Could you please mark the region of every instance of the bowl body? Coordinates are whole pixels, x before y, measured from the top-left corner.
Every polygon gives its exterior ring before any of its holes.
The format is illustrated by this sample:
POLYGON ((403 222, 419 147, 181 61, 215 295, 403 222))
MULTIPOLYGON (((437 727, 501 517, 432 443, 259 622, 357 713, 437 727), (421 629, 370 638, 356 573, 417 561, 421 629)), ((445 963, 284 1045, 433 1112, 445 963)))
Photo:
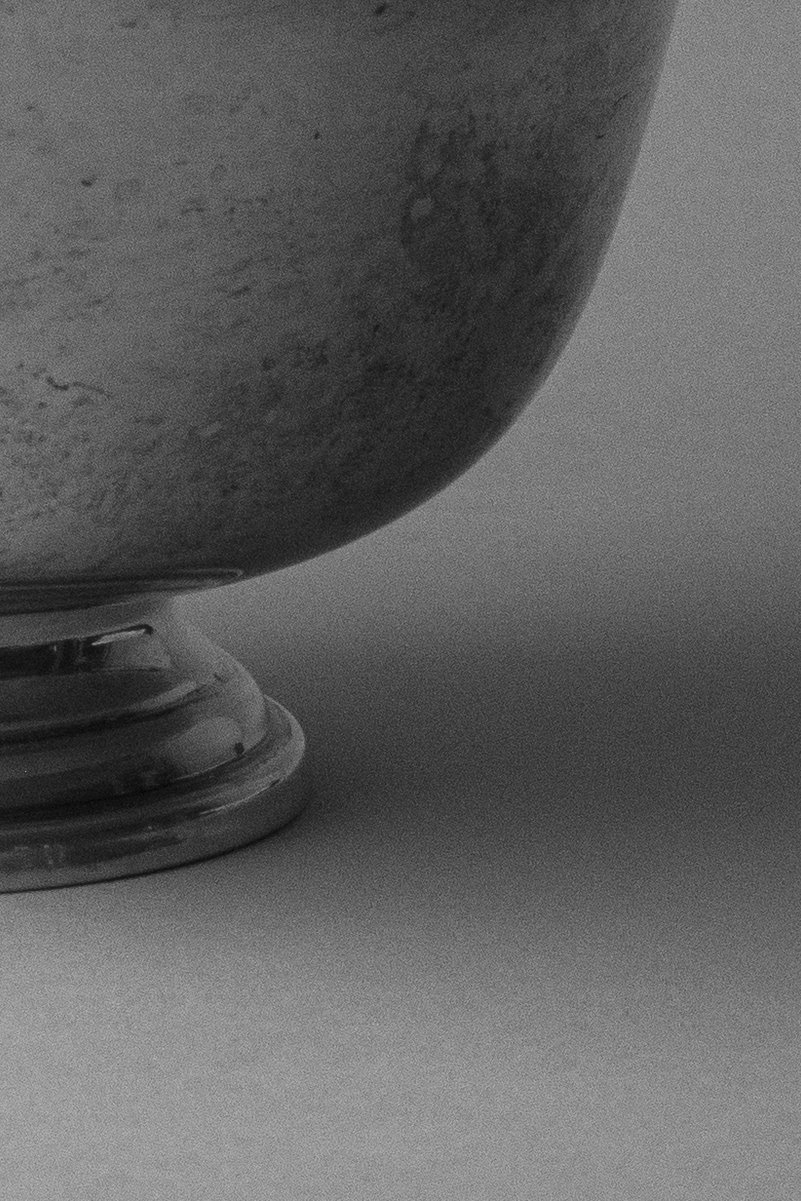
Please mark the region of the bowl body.
POLYGON ((634 161, 666 44, 674 0, 391 0, 301 0, 286 6, 248 0, 19 0, 0 11, 0 585, 6 599, 82 580, 137 579, 174 587, 265 572, 332 548, 400 515, 464 470, 502 433, 548 371, 576 321, 607 244, 634 161))

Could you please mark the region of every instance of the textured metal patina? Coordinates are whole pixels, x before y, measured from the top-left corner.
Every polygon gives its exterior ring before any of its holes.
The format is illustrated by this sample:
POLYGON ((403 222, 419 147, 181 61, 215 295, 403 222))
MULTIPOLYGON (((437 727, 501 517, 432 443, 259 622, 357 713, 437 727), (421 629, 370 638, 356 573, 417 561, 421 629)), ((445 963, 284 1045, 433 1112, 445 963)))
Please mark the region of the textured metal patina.
POLYGON ((214 567, 258 574, 323 551, 392 519, 452 479, 499 436, 542 380, 574 325, 613 227, 649 107, 673 5, 667 0, 433 0, 379 4, 350 0, 267 5, 263 0, 18 0, 0 10, 0 580, 155 575, 214 567))
POLYGON ((650 108, 675 0, 291 0, 5 0, 0 15, 0 889, 83 882, 150 870, 225 850, 275 829, 300 810, 306 796, 303 735, 292 717, 261 694, 242 668, 179 624, 164 595, 268 572, 340 545, 398 516, 452 480, 499 437, 542 382, 578 318, 611 235, 650 108))

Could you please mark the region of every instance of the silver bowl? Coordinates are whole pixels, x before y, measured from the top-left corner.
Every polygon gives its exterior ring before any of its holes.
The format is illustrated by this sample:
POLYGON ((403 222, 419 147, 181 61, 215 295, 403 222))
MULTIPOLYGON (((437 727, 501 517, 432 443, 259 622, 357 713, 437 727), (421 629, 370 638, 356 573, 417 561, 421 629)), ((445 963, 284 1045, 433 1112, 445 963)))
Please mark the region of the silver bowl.
POLYGON ((389 0, 303 0, 284 7, 251 0, 17 0, 0 7, 0 757, 0 888, 41 887, 128 875, 214 854, 266 834, 300 811, 306 794, 302 732, 280 704, 263 698, 243 668, 182 624, 170 598, 187 590, 244 579, 328 551, 397 517, 454 479, 500 436, 546 376, 574 326, 601 263, 635 159, 664 53, 676 0, 389 0))

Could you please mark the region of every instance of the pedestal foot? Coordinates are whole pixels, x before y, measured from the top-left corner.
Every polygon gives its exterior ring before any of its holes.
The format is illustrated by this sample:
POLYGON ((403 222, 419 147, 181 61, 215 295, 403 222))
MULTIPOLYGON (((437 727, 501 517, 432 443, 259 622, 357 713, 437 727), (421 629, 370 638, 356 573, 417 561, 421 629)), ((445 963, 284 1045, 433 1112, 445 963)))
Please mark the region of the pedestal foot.
POLYGON ((242 666, 178 618, 174 602, 148 599, 83 609, 0 617, 0 891, 47 888, 140 874, 209 857, 253 841, 281 827, 302 809, 308 794, 302 731, 293 717, 274 701, 265 698, 242 666))

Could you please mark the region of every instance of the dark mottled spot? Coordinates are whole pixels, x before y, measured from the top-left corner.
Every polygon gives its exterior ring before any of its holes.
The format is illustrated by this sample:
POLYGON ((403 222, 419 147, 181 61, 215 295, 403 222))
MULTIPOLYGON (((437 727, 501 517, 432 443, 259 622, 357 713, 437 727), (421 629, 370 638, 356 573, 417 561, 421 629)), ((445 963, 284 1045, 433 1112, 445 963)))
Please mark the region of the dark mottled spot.
POLYGON ((89 187, 93 186, 96 181, 96 176, 91 176, 89 177, 85 177, 80 180, 81 185, 85 187, 89 187))
POLYGON ((261 366, 262 371, 268 372, 274 369, 277 365, 277 359, 270 356, 265 356, 262 361, 261 366))
POLYGON ((45 382, 51 387, 60 391, 65 391, 69 390, 70 385, 59 383, 50 375, 45 375, 45 382))
POLYGON ((136 28, 138 23, 134 17, 130 19, 126 19, 119 22, 120 27, 127 29, 132 29, 136 28))
POLYGON ((314 140, 319 140, 321 137, 321 133, 319 130, 315 130, 314 134, 313 135, 314 140))
POLYGON ((236 274, 246 270, 252 265, 253 260, 251 256, 247 256, 237 260, 237 261, 233 263, 230 269, 230 273, 236 274))
POLYGON ((112 193, 113 200, 119 203, 123 203, 136 200, 143 193, 143 186, 142 181, 137 178, 128 178, 119 181, 114 186, 112 193))
POLYGON ((228 297, 236 297, 244 295, 251 291, 251 286, 246 284, 227 292, 228 297))
POLYGON ((306 345, 299 345, 296 349, 293 359, 293 365, 299 369, 318 369, 325 366, 329 363, 329 347, 327 339, 322 340, 306 345))
POLYGON ((379 3, 374 9, 374 15, 381 15, 387 11, 388 5, 387 3, 379 3))
POLYGON ((200 116, 205 115, 212 111, 215 105, 215 97, 208 93, 194 91, 186 94, 179 101, 181 109, 186 113, 192 116, 200 116))

